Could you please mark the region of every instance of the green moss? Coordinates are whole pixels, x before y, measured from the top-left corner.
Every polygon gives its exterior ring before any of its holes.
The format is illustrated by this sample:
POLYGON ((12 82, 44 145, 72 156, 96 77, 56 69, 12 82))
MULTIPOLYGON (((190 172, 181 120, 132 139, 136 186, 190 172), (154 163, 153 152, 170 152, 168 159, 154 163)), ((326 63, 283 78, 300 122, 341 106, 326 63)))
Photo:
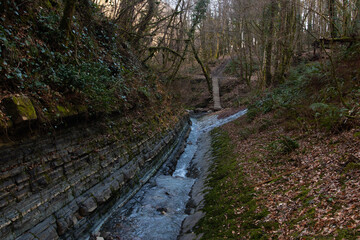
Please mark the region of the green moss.
POLYGON ((47 112, 43 112, 45 118, 49 121, 55 120, 56 118, 56 116, 53 112, 49 111, 45 111, 47 112))
POLYGON ((7 120, 3 119, 1 120, 0 121, 0 129, 5 129, 9 128, 13 126, 13 124, 11 120, 7 120))
POLYGON ((248 161, 251 162, 260 162, 261 159, 257 156, 251 156, 253 157, 249 157, 248 161))
POLYGON ((245 140, 251 136, 251 135, 255 133, 255 130, 250 128, 242 128, 239 130, 239 134, 240 140, 245 140))
POLYGON ((72 116, 77 114, 77 111, 73 108, 68 106, 64 107, 66 106, 57 105, 56 108, 58 112, 59 116, 59 117, 63 117, 72 116))
POLYGON ((338 235, 336 238, 336 240, 340 240, 345 239, 352 240, 359 239, 358 237, 360 236, 360 232, 358 230, 354 229, 340 229, 337 231, 338 235))
POLYGON ((274 222, 273 221, 269 222, 264 222, 263 225, 265 229, 266 230, 270 231, 271 230, 277 230, 279 228, 280 224, 278 222, 274 222))
POLYGON ((349 172, 355 170, 360 170, 360 163, 356 163, 352 162, 348 164, 347 164, 345 168, 344 167, 344 172, 349 172))
POLYGON ((305 213, 307 214, 302 215, 295 219, 293 219, 289 222, 289 226, 290 225, 292 229, 293 227, 293 226, 302 221, 307 220, 307 224, 308 226, 312 226, 314 224, 314 220, 313 219, 315 218, 316 210, 315 208, 311 208, 305 213))
POLYGON ((48 0, 44 1, 43 0, 43 4, 48 8, 51 9, 52 7, 52 5, 50 1, 48 0))
POLYGON ((50 177, 48 173, 44 173, 44 176, 47 183, 51 183, 52 182, 52 178, 50 177))
POLYGON ((250 237, 250 239, 268 239, 266 230, 279 228, 277 224, 267 223, 263 221, 269 212, 264 208, 259 206, 254 198, 254 189, 247 183, 244 175, 236 160, 237 156, 234 153, 234 148, 227 133, 221 129, 217 129, 212 132, 212 145, 214 160, 213 170, 208 179, 208 185, 211 189, 207 193, 205 197, 205 205, 204 210, 206 213, 205 217, 199 222, 196 232, 204 234, 202 239, 221 239, 225 238, 232 239, 241 239, 250 237))
POLYGON ((269 129, 269 127, 273 125, 272 121, 267 119, 262 119, 260 123, 260 124, 259 128, 258 128, 260 132, 264 131, 268 129, 269 129))
POLYGON ((76 108, 79 113, 84 113, 88 111, 86 110, 88 110, 86 106, 82 105, 77 106, 76 108))
POLYGON ((17 113, 22 120, 33 120, 37 119, 37 117, 35 109, 31 101, 28 97, 22 95, 20 96, 12 96, 11 98, 13 102, 16 106, 16 109, 17 113))
POLYGON ((307 198, 307 196, 310 191, 310 189, 306 188, 308 187, 302 186, 301 191, 295 198, 295 199, 299 199, 303 201, 305 201, 307 198))
POLYGON ((250 239, 259 240, 263 239, 265 240, 269 238, 267 237, 265 232, 261 229, 252 229, 254 230, 250 230, 249 235, 250 235, 250 239))

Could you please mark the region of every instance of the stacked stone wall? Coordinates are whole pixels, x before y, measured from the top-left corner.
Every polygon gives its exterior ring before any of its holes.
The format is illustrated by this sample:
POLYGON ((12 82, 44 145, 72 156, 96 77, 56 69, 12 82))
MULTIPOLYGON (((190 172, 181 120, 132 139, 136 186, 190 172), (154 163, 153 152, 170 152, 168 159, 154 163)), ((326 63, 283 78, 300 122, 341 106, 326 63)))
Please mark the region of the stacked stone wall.
POLYGON ((37 239, 81 239, 86 237, 109 213, 112 208, 124 204, 156 171, 170 156, 179 152, 189 130, 189 119, 186 115, 174 127, 152 135, 137 142, 127 143, 115 140, 113 136, 109 138, 109 129, 99 128, 100 125, 75 127, 63 131, 14 144, 0 147, 0 164, 1 168, 0 183, 0 239, 24 239, 28 240, 37 239))

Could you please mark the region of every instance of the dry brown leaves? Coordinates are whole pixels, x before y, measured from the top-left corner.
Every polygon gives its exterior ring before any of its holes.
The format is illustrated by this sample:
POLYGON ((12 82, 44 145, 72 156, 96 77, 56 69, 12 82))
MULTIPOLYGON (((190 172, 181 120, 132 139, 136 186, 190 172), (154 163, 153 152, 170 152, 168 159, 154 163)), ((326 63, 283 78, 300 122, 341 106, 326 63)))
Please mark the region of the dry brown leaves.
POLYGON ((300 132, 285 132, 282 122, 275 122, 271 115, 261 117, 272 121, 272 125, 264 131, 259 131, 259 123, 264 119, 257 119, 251 124, 247 123, 245 117, 223 127, 228 131, 236 146, 239 164, 247 175, 247 179, 255 188, 259 205, 266 206, 269 211, 266 221, 275 221, 279 223, 279 228, 268 233, 276 239, 301 239, 305 237, 316 238, 322 236, 329 238, 348 239, 351 234, 351 239, 360 239, 360 168, 350 168, 351 164, 360 164, 360 139, 355 133, 360 131, 359 127, 336 135, 328 133, 316 133, 304 134, 300 132), (268 145, 284 135, 297 139, 300 148, 289 154, 270 157, 268 145), (241 133, 245 129, 252 129, 255 133, 243 140, 241 133), (350 235, 342 234, 343 232, 350 233, 350 235))

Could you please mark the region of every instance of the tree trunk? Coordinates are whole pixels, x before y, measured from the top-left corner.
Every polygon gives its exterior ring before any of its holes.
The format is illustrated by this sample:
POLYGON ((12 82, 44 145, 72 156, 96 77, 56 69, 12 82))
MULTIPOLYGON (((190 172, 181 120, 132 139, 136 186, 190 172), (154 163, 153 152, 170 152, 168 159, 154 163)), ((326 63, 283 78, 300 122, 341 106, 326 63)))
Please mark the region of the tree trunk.
POLYGON ((148 0, 148 10, 146 15, 139 24, 138 27, 138 31, 137 29, 136 35, 133 39, 132 44, 133 42, 134 47, 138 47, 139 45, 140 40, 144 35, 144 34, 146 31, 148 26, 152 19, 155 13, 156 5, 156 4, 155 0, 148 0))
POLYGON ((349 2, 349 0, 343 0, 342 19, 342 36, 349 36, 350 30, 349 24, 350 22, 349 2))
POLYGON ((276 7, 276 0, 271 0, 269 22, 267 37, 267 42, 265 48, 265 82, 267 87, 271 85, 272 81, 272 75, 271 71, 272 57, 273 39, 274 33, 274 22, 276 7))
POLYGON ((247 41, 249 53, 249 67, 248 72, 246 78, 246 82, 250 90, 252 88, 251 83, 251 79, 253 72, 253 64, 252 47, 253 43, 252 42, 253 40, 248 27, 248 23, 245 23, 245 28, 247 32, 248 30, 247 36, 248 34, 248 41, 247 41))
POLYGON ((92 1, 90 0, 79 0, 79 11, 81 11, 80 15, 81 13, 82 20, 86 26, 90 27, 91 26, 92 14, 92 1))
POLYGON ((217 32, 215 36, 216 38, 216 46, 215 59, 216 59, 218 60, 220 56, 220 34, 218 33, 217 32))
POLYGON ((356 0, 356 6, 355 4, 357 11, 355 12, 357 12, 355 20, 354 29, 354 34, 352 34, 359 37, 360 35, 360 0, 356 0))
POLYGON ((60 29, 64 32, 67 39, 69 38, 71 31, 72 21, 75 11, 76 0, 66 0, 65 5, 64 11, 63 12, 63 16, 60 23, 60 29))
POLYGON ((337 37, 336 20, 337 17, 336 12, 335 0, 328 0, 329 2, 329 8, 330 26, 330 33, 332 38, 336 38, 337 37))
MULTIPOLYGON (((312 40, 313 40, 311 35, 313 32, 313 13, 311 10, 308 14, 308 29, 307 29, 310 34, 309 33, 307 37, 308 47, 309 51, 311 49, 313 44, 312 45, 312 40)), ((314 8, 313 7, 312 3, 311 1, 310 9, 314 8)))
POLYGON ((212 92, 211 77, 207 67, 204 64, 199 57, 197 51, 196 52, 195 46, 193 42, 191 42, 191 45, 194 56, 196 60, 201 67, 203 73, 205 77, 210 95, 212 94, 212 92))
POLYGON ((182 57, 176 65, 174 70, 170 77, 170 82, 174 79, 179 70, 182 63, 186 56, 189 45, 193 41, 195 36, 196 28, 201 22, 205 17, 206 12, 208 4, 209 4, 209 0, 199 0, 195 5, 195 10, 192 17, 192 22, 191 27, 187 34, 188 36, 188 40, 185 40, 185 46, 184 48, 182 57))

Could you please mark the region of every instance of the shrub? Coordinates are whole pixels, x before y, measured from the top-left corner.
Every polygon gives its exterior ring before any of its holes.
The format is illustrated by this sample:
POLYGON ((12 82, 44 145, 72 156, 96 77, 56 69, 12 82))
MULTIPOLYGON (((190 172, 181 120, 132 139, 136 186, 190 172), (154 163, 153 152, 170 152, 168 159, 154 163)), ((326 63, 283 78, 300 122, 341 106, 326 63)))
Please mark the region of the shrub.
POLYGON ((327 130, 337 130, 340 126, 345 120, 346 119, 346 115, 349 110, 345 108, 340 108, 334 105, 327 104, 323 103, 313 103, 310 107, 314 114, 314 117, 318 126, 327 130))
POLYGON ((287 136, 280 136, 280 139, 273 141, 268 144, 267 149, 269 152, 270 157, 273 157, 280 154, 284 155, 292 152, 298 148, 299 148, 299 145, 297 141, 287 136))
POLYGON ((239 130, 239 134, 240 140, 245 140, 251 136, 251 135, 255 133, 254 129, 246 128, 242 128, 239 130))
POLYGON ((261 119, 259 123, 260 124, 258 129, 260 133, 261 132, 264 131, 268 129, 269 129, 269 127, 273 124, 271 120, 265 119, 261 119))
POLYGON ((101 110, 108 111, 118 99, 126 100, 126 88, 123 79, 120 74, 114 75, 109 67, 103 63, 94 62, 96 63, 83 62, 78 65, 72 64, 67 65, 65 64, 60 64, 57 70, 53 72, 48 83, 48 84, 58 86, 56 88, 67 89, 73 92, 80 91, 85 94, 95 107, 100 107, 101 110))
POLYGON ((310 83, 309 81, 310 77, 320 77, 322 73, 319 64, 304 64, 292 69, 289 74, 288 81, 280 85, 275 89, 271 91, 266 92, 264 97, 249 106, 247 117, 250 122, 256 118, 259 114, 265 114, 272 111, 277 110, 284 112, 286 112, 292 109, 301 102, 308 97, 308 93, 305 91, 310 83))

